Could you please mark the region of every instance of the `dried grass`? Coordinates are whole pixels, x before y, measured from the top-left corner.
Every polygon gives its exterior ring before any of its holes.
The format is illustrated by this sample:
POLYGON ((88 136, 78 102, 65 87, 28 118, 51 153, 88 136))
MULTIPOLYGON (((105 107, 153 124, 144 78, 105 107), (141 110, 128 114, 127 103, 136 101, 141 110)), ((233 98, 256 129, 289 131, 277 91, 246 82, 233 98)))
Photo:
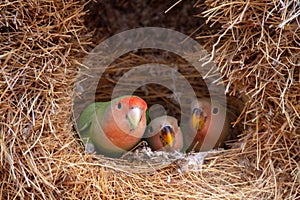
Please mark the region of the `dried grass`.
POLYGON ((300 68, 299 17, 300 12, 299 1, 271 1, 267 2, 259 1, 208 1, 204 2, 210 9, 203 13, 210 23, 221 23, 222 27, 211 41, 212 47, 212 58, 218 65, 219 70, 225 74, 228 87, 235 88, 228 92, 234 95, 237 91, 241 91, 249 98, 245 106, 246 110, 242 116, 244 123, 252 130, 244 136, 245 142, 242 149, 243 154, 252 152, 252 156, 246 156, 252 160, 254 169, 260 173, 259 177, 261 184, 256 186, 262 190, 268 187, 261 198, 273 198, 278 199, 282 198, 293 199, 299 196, 299 155, 300 149, 299 142, 300 132, 299 128, 300 118, 300 87, 299 66, 300 68))
MULTIPOLYGON (((232 1, 206 0, 206 5, 209 9, 203 13, 210 24, 218 23, 222 25, 215 35, 200 35, 198 39, 210 37, 206 42, 206 49, 213 49, 212 57, 225 77, 229 95, 234 96, 245 96, 246 102, 245 108, 237 121, 246 127, 232 149, 212 153, 207 156, 204 164, 187 171, 180 171, 182 164, 176 162, 156 171, 140 173, 123 167, 124 161, 84 154, 84 149, 77 140, 72 117, 72 107, 73 87, 79 63, 89 45, 91 34, 85 30, 82 20, 84 14, 82 1, 51 1, 41 0, 36 2, 6 1, 1 3, 0 30, 0 92, 0 185, 0 199, 83 199, 87 198, 158 199, 168 198, 191 199, 209 198, 214 199, 299 199, 300 181, 300 139, 300 114, 299 29, 299 6, 296 1, 232 1)), ((113 85, 114 79, 108 79, 114 75, 114 66, 128 66, 129 61, 134 65, 149 61, 139 55, 130 54, 125 56, 113 65, 108 72, 107 84, 113 85)), ((182 72, 190 70, 184 62, 176 58, 182 72)), ((162 95, 158 92, 152 91, 148 98, 149 103, 154 103, 153 95, 162 95)), ((109 97, 109 89, 102 90, 103 99, 109 97)), ((228 103, 234 108, 235 104, 234 99, 228 103)), ((204 88, 201 84, 197 86, 195 81, 195 87, 204 88)), ((192 84, 195 77, 190 77, 192 84)))

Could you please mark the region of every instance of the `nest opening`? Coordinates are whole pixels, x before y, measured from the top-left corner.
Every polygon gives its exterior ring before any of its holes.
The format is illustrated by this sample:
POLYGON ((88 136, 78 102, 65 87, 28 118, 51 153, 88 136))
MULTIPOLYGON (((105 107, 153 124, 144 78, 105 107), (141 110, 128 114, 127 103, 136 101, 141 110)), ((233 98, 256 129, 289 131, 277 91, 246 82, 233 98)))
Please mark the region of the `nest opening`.
MULTIPOLYGON (((150 63, 154 63, 168 66, 176 70, 185 77, 192 87, 197 97, 197 98, 210 97, 209 91, 203 78, 197 69, 186 60, 180 56, 172 52, 156 49, 140 49, 124 54, 115 60, 102 72, 100 80, 94 80, 99 82, 94 94, 89 91, 87 92, 91 99, 84 98, 84 101, 78 101, 79 107, 75 114, 75 119, 77 119, 83 109, 93 102, 103 102, 111 100, 113 91, 118 96, 131 94, 139 96, 147 102, 149 108, 154 105, 162 105, 168 115, 173 116, 177 119, 180 125, 182 117, 186 119, 189 116, 182 116, 181 109, 188 109, 191 99, 187 98, 184 99, 186 108, 182 107, 181 108, 175 93, 170 89, 158 84, 143 84, 142 80, 149 75, 146 73, 139 76, 141 77, 134 76, 131 82, 140 81, 141 86, 132 91, 125 87, 120 87, 123 89, 116 91, 114 90, 119 79, 134 67, 150 63)), ((105 3, 97 2, 92 2, 85 7, 89 11, 85 18, 85 23, 88 28, 94 31, 93 40, 96 45, 111 35, 128 29, 129 27, 134 28, 139 26, 137 20, 132 19, 121 25, 115 24, 115 21, 110 21, 115 17, 123 14, 120 7, 116 7, 110 2, 105 3), (99 12, 99 9, 103 11, 111 9, 115 9, 115 13, 105 12, 99 12)), ((173 12, 167 14, 172 20, 168 18, 155 19, 145 22, 144 26, 151 26, 170 27, 189 35, 193 34, 197 28, 201 23, 201 28, 198 32, 216 31, 219 26, 215 26, 212 30, 208 25, 204 25, 204 18, 200 18, 194 19, 196 14, 192 3, 183 5, 184 11, 175 9, 173 12), (186 20, 174 20, 179 12, 185 16, 186 20)), ((237 92, 236 94, 226 97, 229 120, 232 124, 228 137, 220 147, 227 149, 235 147, 234 143, 238 140, 238 136, 245 128, 242 124, 237 121, 243 109, 247 98, 237 92)), ((150 11, 147 15, 160 15, 167 3, 161 5, 155 4, 156 8, 150 11)), ((138 15, 140 9, 145 9, 149 5, 139 2, 139 8, 133 11, 138 15)), ((80 84, 84 88, 89 88, 89 78, 86 77, 80 84)), ((125 7, 130 9, 134 4, 123 2, 122 9, 125 7)), ((144 148, 144 142, 134 147, 135 151, 139 147, 144 148)), ((200 39, 199 43, 205 45, 206 43, 200 39)), ((125 18, 131 16, 128 12, 125 18)), ((172 75, 168 76, 171 82, 172 75)), ((94 75, 91 71, 90 76, 94 75)))
MULTIPOLYGON (((164 75, 160 76, 168 82, 174 82, 170 88, 165 87, 163 84, 157 83, 144 84, 143 80, 152 75, 147 72, 125 76, 134 68, 150 63, 153 64, 158 64, 163 66, 167 66, 179 72, 187 81, 191 86, 197 98, 210 97, 209 91, 207 87, 206 83, 202 77, 200 72, 185 59, 171 52, 154 49, 141 49, 137 51, 126 53, 112 63, 107 67, 105 69, 99 78, 97 88, 94 95, 90 93, 92 92, 88 90, 80 94, 80 96, 91 96, 90 101, 83 100, 79 100, 79 109, 75 117, 77 120, 82 110, 95 100, 100 102, 111 101, 113 93, 118 97, 124 95, 137 95, 146 101, 148 105, 148 108, 159 105, 165 110, 165 114, 175 117, 180 125, 181 119, 185 120, 190 116, 182 116, 182 109, 190 109, 191 97, 187 96, 180 99, 176 97, 177 93, 181 94, 182 92, 175 83, 177 81, 172 76, 176 75, 164 70, 158 72, 164 75), (128 81, 119 87, 119 81, 124 75, 128 81), (134 90, 128 85, 135 85, 134 90), (184 101, 183 103, 177 102, 179 101, 184 101)), ((219 147, 221 148, 230 149, 238 138, 238 134, 240 134, 244 128, 242 125, 236 122, 243 109, 244 104, 243 100, 247 98, 228 96, 226 98, 228 118, 232 125, 228 136, 219 147)), ((91 81, 89 78, 81 78, 84 80, 80 82, 80 87, 85 88, 89 88, 91 81)), ((133 154, 135 150, 139 151, 147 146, 143 138, 141 143, 140 143, 131 150, 133 154)), ((95 73, 91 69, 90 74, 95 73)), ((129 157, 125 155, 121 157, 123 158, 129 157)), ((156 117, 161 116, 158 112, 156 117)))

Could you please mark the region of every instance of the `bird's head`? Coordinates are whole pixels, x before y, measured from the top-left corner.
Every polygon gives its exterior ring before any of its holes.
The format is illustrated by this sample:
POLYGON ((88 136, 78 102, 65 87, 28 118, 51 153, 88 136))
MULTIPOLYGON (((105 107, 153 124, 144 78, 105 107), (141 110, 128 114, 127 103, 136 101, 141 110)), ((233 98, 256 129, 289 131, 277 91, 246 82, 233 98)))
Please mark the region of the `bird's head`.
POLYGON ((175 135, 174 130, 172 127, 172 126, 167 125, 163 127, 162 128, 160 131, 160 139, 164 147, 165 146, 173 147, 175 139, 175 135))
POLYGON ((219 105, 215 105, 215 107, 212 107, 210 101, 206 100, 199 101, 197 100, 192 103, 191 114, 191 125, 194 130, 200 131, 204 129, 205 124, 207 124, 207 122, 211 120, 212 115, 219 115, 220 111, 219 105))
POLYGON ((115 102, 115 109, 121 112, 120 114, 124 114, 125 115, 126 123, 130 128, 130 130, 135 130, 139 125, 139 124, 144 117, 145 119, 145 113, 147 109, 147 105, 145 101, 142 99, 138 97, 134 96, 126 96, 128 97, 124 97, 115 102))

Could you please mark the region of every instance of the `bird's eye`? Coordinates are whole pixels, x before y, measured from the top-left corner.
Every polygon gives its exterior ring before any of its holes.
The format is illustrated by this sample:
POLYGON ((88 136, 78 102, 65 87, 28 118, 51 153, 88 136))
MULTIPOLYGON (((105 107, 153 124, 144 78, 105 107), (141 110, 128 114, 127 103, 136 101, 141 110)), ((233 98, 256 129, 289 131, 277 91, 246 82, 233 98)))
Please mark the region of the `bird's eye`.
POLYGON ((120 101, 117 106, 118 109, 120 110, 122 107, 122 103, 120 101))
POLYGON ((212 113, 215 114, 217 114, 219 110, 216 106, 215 109, 214 107, 212 113))

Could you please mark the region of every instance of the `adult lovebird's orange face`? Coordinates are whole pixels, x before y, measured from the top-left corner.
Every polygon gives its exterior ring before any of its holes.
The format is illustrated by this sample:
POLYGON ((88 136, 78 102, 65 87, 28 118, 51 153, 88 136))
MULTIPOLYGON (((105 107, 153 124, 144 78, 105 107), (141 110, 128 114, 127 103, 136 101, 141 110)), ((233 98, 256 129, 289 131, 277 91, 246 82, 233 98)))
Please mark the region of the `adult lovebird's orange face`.
POLYGON ((143 126, 143 122, 145 119, 145 113, 147 109, 147 105, 145 101, 138 97, 134 96, 127 96, 129 97, 124 97, 116 101, 111 105, 112 107, 112 112, 114 119, 115 117, 114 121, 118 124, 122 130, 123 128, 125 132, 131 133, 141 125, 143 126))
POLYGON ((147 106, 146 102, 142 99, 138 97, 134 96, 124 96, 124 97, 116 99, 112 101, 110 109, 107 109, 106 114, 107 118, 102 120, 101 126, 103 130, 107 137, 113 144, 122 149, 128 150, 140 140, 145 130, 146 126, 146 114, 147 106))

